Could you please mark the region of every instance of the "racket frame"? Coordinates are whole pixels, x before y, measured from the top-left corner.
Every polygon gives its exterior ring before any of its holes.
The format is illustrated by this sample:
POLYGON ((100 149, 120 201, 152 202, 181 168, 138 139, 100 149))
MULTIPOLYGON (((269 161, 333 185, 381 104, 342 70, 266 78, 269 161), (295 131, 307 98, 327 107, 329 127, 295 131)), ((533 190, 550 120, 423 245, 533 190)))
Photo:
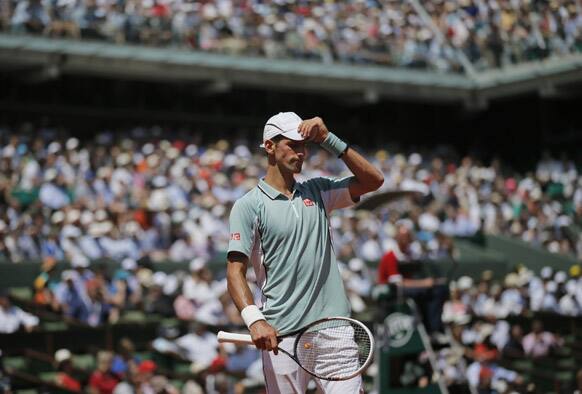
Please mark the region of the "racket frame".
MULTIPOLYGON (((331 381, 341 381, 351 379, 360 374, 369 366, 373 359, 375 348, 375 342, 374 337, 370 329, 361 322, 351 318, 337 316, 339 317, 329 317, 317 320, 296 331, 277 337, 279 342, 286 338, 295 337, 293 348, 293 354, 281 348, 277 349, 288 356, 295 362, 305 371, 311 375, 320 379, 331 381), (347 376, 339 378, 320 376, 302 366, 297 357, 297 349, 301 336, 311 328, 319 324, 330 321, 337 321, 343 320, 361 327, 368 336, 370 343, 370 351, 366 360, 358 370, 347 376)), ((219 343, 225 342, 250 345, 254 345, 252 338, 249 334, 241 334, 219 331, 217 338, 219 343)))

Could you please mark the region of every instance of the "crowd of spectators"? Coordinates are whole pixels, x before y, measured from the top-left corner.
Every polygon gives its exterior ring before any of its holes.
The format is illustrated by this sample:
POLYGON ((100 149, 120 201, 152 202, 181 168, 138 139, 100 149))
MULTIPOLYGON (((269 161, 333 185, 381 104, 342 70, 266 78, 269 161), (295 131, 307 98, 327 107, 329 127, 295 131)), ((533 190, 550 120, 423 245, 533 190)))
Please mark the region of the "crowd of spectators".
POLYGON ((376 64, 416 68, 429 68, 445 71, 458 71, 462 69, 459 54, 461 50, 478 68, 488 68, 576 52, 582 50, 582 16, 579 3, 574 0, 540 1, 516 1, 438 0, 411 2, 353 0, 338 2, 308 1, 282 1, 264 2, 253 0, 239 2, 227 0, 201 2, 182 0, 9 0, 0 5, 0 28, 19 33, 42 34, 51 37, 89 38, 121 43, 184 47, 211 52, 265 56, 269 58, 287 58, 362 64, 376 64), (417 12, 424 6, 424 12, 417 12))
MULTIPOLYGON (((247 141, 229 142, 222 140, 202 147, 187 139, 161 139, 162 130, 137 128, 124 133, 103 132, 90 140, 59 136, 54 128, 17 136, 3 129, 0 156, 0 258, 13 262, 51 258, 70 261, 74 265, 88 265, 87 260, 106 258, 115 260, 148 258, 154 261, 189 261, 195 258, 212 259, 218 251, 225 250, 228 242, 228 215, 233 202, 253 187, 264 172, 265 155, 247 141)), ((582 237, 579 230, 582 217, 582 181, 575 163, 566 157, 555 159, 548 155, 541 160, 535 170, 522 174, 509 170, 497 159, 486 165, 470 155, 459 160, 448 148, 422 154, 391 153, 379 148, 366 154, 385 174, 385 190, 411 190, 419 193, 415 203, 405 200, 370 211, 344 210, 330 218, 340 260, 346 263, 355 257, 372 262, 378 262, 385 251, 390 249, 399 226, 407 227, 415 235, 409 251, 411 260, 446 256, 451 250, 450 237, 470 237, 479 232, 508 235, 556 253, 582 259, 582 237)), ((348 175, 345 165, 321 150, 314 150, 305 163, 301 177, 348 175)))
MULTIPOLYGON (((207 265, 228 243, 227 217, 232 203, 255 185, 264 170, 264 155, 247 141, 224 141, 203 145, 197 137, 168 139, 161 137, 173 135, 158 128, 138 128, 122 133, 104 132, 88 140, 80 140, 56 129, 45 128, 19 134, 2 129, 0 147, 0 254, 5 261, 16 263, 29 259, 43 261, 42 271, 34 282, 34 303, 74 321, 94 326, 122 321, 127 311, 135 310, 196 323, 183 337, 167 329, 151 344, 158 352, 176 354, 192 363, 192 370, 198 372, 218 367, 239 372, 252 382, 261 377, 256 354, 245 347, 224 350, 216 346, 216 336, 206 327, 243 324, 227 293, 224 277, 214 275, 207 265), (189 270, 170 273, 155 270, 153 264, 167 260, 189 261, 189 270), (122 263, 114 272, 95 261, 106 257, 122 263), (65 271, 56 270, 58 260, 67 260, 65 271)), ((405 199, 371 212, 343 210, 330 218, 340 266, 352 308, 357 313, 366 311, 366 301, 376 280, 365 263, 380 261, 386 251, 400 248, 399 234, 407 232, 406 253, 411 259, 438 258, 451 254, 451 236, 472 236, 478 231, 513 236, 556 253, 582 258, 582 242, 565 229, 579 224, 582 213, 582 181, 572 160, 545 156, 532 173, 516 174, 495 161, 487 165, 470 156, 459 160, 449 149, 420 154, 389 153, 382 148, 364 153, 385 172, 385 188, 418 191, 414 204, 405 199)), ((508 276, 501 287, 486 276, 477 286, 465 277, 454 283, 450 301, 444 305, 443 322, 458 328, 463 348, 476 347, 477 340, 469 341, 472 317, 496 321, 491 337, 500 352, 499 335, 510 343, 508 325, 498 329, 504 319, 530 311, 545 311, 574 316, 582 315, 582 284, 578 265, 568 273, 543 269, 539 278, 525 268, 508 276)), ((346 175, 345 165, 317 149, 305 160, 303 177, 346 175)), ((0 326, 7 333, 22 328, 33 330, 39 319, 10 304, 8 297, 0 297, 0 312, 14 322, 0 326)), ((476 368, 492 369, 491 365, 466 364, 467 370, 450 372, 455 376, 486 376, 476 368)), ((506 380, 520 381, 509 370, 499 370, 506 380)), ((541 351, 539 346, 526 342, 520 344, 533 352, 541 351)))
POLYGON ((506 0, 446 0, 442 1, 422 0, 424 6, 436 24, 454 47, 461 49, 475 66, 480 69, 505 66, 511 64, 543 59, 551 55, 563 55, 582 51, 582 9, 579 2, 574 0, 538 1, 518 0, 514 1, 506 0))
MULTIPOLYGON (((66 319, 92 325, 118 322, 126 310, 142 310, 151 316, 176 317, 190 324, 189 330, 181 334, 176 327, 161 327, 158 337, 151 344, 151 348, 163 355, 174 355, 191 364, 190 372, 207 377, 223 373, 237 375, 241 385, 262 385, 261 368, 258 352, 246 346, 219 346, 215 333, 218 326, 242 327, 243 323, 227 293, 224 278, 213 276, 204 259, 196 258, 189 265, 190 272, 165 273, 153 270, 147 261, 124 260, 120 268, 111 275, 100 265, 89 267, 76 261, 73 269, 57 274, 53 260, 44 261, 41 274, 34 281, 36 304, 64 315, 66 319)), ((582 269, 574 264, 568 272, 554 271, 549 267, 543 268, 538 276, 524 267, 519 267, 499 281, 494 279, 492 272, 486 270, 478 282, 466 276, 449 283, 450 294, 442 309, 442 320, 446 327, 438 338, 437 365, 448 385, 461 387, 469 383, 484 392, 491 389, 504 393, 508 387, 526 389, 524 377, 509 368, 503 361, 525 359, 537 360, 553 355, 564 343, 564 339, 554 333, 544 330, 541 322, 534 321, 529 328, 511 319, 522 317, 528 322, 532 313, 543 312, 566 316, 582 316, 582 269)), ((120 393, 143 384, 154 384, 149 380, 155 376, 155 363, 135 357, 135 348, 128 339, 120 343, 118 357, 103 353, 97 370, 85 384, 90 385, 109 385, 120 393)), ((339 263, 354 313, 360 313, 369 308, 373 287, 379 281, 360 258, 352 258, 347 264, 339 263)), ((32 330, 38 322, 37 318, 10 304, 9 298, 3 295, 0 299, 1 331, 7 333, 20 329, 32 330)), ((59 363, 57 383, 70 388, 81 383, 72 381, 65 375, 71 366, 59 360, 68 358, 57 352, 55 359, 59 363)), ((200 384, 211 384, 206 378, 186 386, 195 391, 200 384)), ((160 376, 161 383, 170 390, 168 381, 160 376)), ((403 379, 413 373, 409 371, 403 375, 403 379)))
MULTIPOLYGON (((500 282, 493 279, 492 272, 486 270, 478 282, 466 276, 450 283, 450 298, 445 304, 442 318, 448 327, 449 341, 438 353, 438 366, 449 385, 460 385, 468 383, 478 389, 487 391, 506 392, 507 388, 524 384, 524 377, 515 371, 506 368, 513 361, 542 360, 557 355, 566 342, 560 333, 545 330, 541 320, 531 320, 532 313, 547 312, 546 316, 582 316, 582 278, 579 266, 573 266, 568 273, 561 271, 555 272, 549 267, 543 268, 539 276, 524 267, 520 267, 508 275, 500 282)), ((523 386, 518 392, 527 389, 523 386)))
MULTIPOLYGON (((568 323, 559 316, 582 316, 582 279, 579 265, 574 265, 568 273, 561 271, 555 272, 549 267, 544 267, 539 276, 521 265, 503 278, 495 279, 491 271, 485 271, 478 281, 465 275, 449 283, 450 293, 442 311, 442 320, 445 325, 444 333, 431 337, 435 353, 436 372, 440 375, 451 393, 465 393, 467 385, 473 388, 471 392, 488 393, 540 392, 543 388, 536 373, 541 367, 550 386, 556 386, 555 373, 569 369, 580 379, 582 373, 574 363, 567 367, 558 360, 576 360, 573 351, 580 346, 579 337, 568 323), (552 324, 552 330, 545 329, 543 320, 552 324)), ((428 362, 427 352, 421 352, 416 359, 407 359, 399 379, 401 385, 407 387, 423 387, 434 378, 433 369, 428 362)), ((581 387, 578 379, 569 378, 561 383, 561 392, 573 392, 581 387)))

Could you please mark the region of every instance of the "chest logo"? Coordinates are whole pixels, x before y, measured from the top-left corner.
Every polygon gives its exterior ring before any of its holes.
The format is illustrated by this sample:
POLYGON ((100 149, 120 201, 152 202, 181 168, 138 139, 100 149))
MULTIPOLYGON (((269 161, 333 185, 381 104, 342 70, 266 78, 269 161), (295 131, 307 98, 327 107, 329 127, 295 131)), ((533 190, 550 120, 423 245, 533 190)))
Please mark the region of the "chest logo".
POLYGON ((240 241, 241 237, 240 238, 240 233, 236 232, 237 233, 231 233, 231 240, 240 241))
POLYGON ((306 207, 314 206, 314 202, 311 200, 307 198, 303 200, 304 203, 306 207))

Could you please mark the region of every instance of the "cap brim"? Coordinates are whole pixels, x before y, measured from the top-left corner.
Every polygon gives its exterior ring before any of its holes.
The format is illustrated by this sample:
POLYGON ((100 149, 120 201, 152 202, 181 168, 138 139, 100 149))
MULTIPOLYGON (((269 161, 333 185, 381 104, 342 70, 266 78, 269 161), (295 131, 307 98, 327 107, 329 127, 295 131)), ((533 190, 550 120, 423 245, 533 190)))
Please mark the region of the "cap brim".
POLYGON ((293 131, 289 131, 279 134, 287 138, 296 141, 303 141, 304 139, 304 137, 296 130, 291 130, 293 131))
MULTIPOLYGON (((294 141, 301 141, 305 140, 303 136, 296 130, 293 130, 289 131, 283 132, 272 137, 270 138, 273 138, 279 135, 294 141)), ((261 145, 260 143, 260 148, 264 148, 264 141, 261 145)))

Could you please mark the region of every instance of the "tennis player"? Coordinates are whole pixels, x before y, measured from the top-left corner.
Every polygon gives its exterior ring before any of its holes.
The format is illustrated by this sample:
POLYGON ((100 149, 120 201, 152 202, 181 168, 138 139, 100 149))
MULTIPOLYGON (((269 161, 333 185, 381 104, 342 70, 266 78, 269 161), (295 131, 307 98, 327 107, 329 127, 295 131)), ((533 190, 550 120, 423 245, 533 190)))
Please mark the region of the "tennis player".
MULTIPOLYGON (((310 376, 288 357, 277 352, 279 346, 292 352, 293 339, 287 338, 278 343, 277 336, 292 333, 319 319, 334 316, 349 317, 350 308, 336 262, 330 231, 329 216, 332 210, 351 206, 364 194, 378 189, 383 183, 383 174, 346 143, 329 131, 321 118, 317 117, 304 121, 294 112, 284 112, 270 117, 263 130, 263 145, 268 158, 267 174, 256 186, 235 203, 230 214, 230 235, 227 274, 229 292, 249 330, 255 345, 262 350, 262 360, 268 394, 305 393, 310 376), (315 143, 345 162, 354 176, 338 179, 318 177, 300 183, 295 180, 295 175, 300 173, 307 153, 305 144, 309 142, 315 143), (247 266, 250 260, 262 295, 256 304, 246 279, 247 266)), ((350 380, 333 382, 316 379, 316 383, 324 393, 336 394, 363 393, 362 380, 359 376, 350 380)), ((330 343, 329 363, 339 362, 330 343)))

